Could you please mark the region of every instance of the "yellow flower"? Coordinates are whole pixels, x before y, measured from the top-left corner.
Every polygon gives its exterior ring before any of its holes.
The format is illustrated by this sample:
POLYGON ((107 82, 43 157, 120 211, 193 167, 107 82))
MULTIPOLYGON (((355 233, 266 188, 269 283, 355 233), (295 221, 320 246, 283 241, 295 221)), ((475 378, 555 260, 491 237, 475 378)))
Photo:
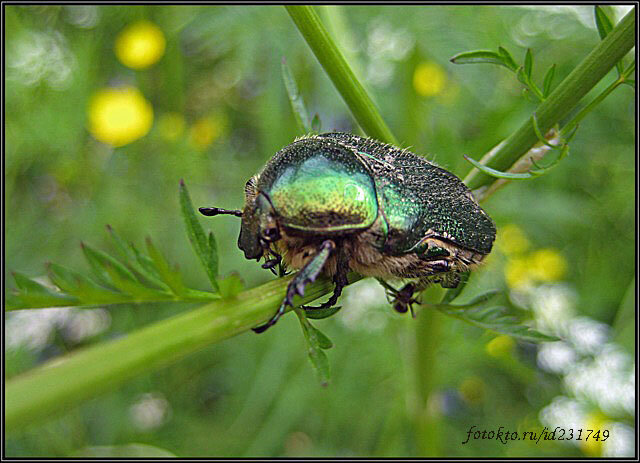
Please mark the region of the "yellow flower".
POLYGON ((161 137, 169 141, 175 141, 184 133, 185 123, 184 117, 179 113, 171 112, 170 113, 166 113, 161 116, 158 121, 158 130, 161 137))
POLYGON ((515 258, 509 260, 505 266, 504 272, 507 285, 512 288, 522 288, 531 285, 533 281, 529 266, 528 260, 524 258, 515 258))
POLYGON ((203 117, 194 123, 190 130, 189 136, 191 144, 198 149, 202 150, 208 147, 214 141, 221 136, 225 129, 225 121, 223 117, 219 115, 213 115, 211 116, 203 117))
POLYGON ((516 224, 508 224, 500 229, 496 245, 503 253, 508 255, 521 254, 528 250, 530 243, 522 230, 516 224))
POLYGON ((486 346, 486 350, 489 355, 493 357, 503 357, 509 355, 513 350, 515 346, 515 341, 510 336, 506 335, 501 335, 488 342, 486 346))
POLYGON ((157 62, 162 56, 165 50, 166 41, 163 32, 154 24, 146 20, 142 20, 127 26, 118 36, 115 43, 115 52, 117 57, 124 65, 134 69, 143 69, 148 67, 157 62))
POLYGON ((437 95, 444 89, 446 81, 446 76, 444 71, 441 66, 434 62, 422 62, 416 68, 413 77, 413 85, 415 90, 419 95, 427 97, 437 95))
POLYGON ((476 376, 472 376, 463 380, 458 389, 461 396, 466 402, 472 405, 475 405, 479 403, 483 400, 485 389, 485 385, 484 381, 480 378, 476 376))
POLYGON ((122 87, 120 88, 106 88, 99 91, 92 97, 89 107, 89 130, 97 140, 115 146, 122 146, 132 142, 142 137, 148 133, 152 125, 153 119, 153 110, 151 105, 144 97, 136 87, 122 87))
POLYGON ((529 260, 530 272, 535 279, 545 282, 556 281, 560 280, 565 276, 567 268, 567 263, 563 256, 560 253, 553 249, 542 249, 532 253, 528 260, 529 260))

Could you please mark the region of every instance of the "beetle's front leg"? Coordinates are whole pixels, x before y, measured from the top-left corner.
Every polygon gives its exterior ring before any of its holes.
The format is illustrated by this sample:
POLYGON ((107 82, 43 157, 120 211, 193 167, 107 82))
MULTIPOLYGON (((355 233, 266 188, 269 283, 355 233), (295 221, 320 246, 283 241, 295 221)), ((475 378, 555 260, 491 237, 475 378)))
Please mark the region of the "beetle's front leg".
POLYGON ((342 246, 338 251, 336 267, 336 272, 333 278, 335 284, 334 291, 330 299, 326 301, 319 306, 311 307, 313 306, 301 306, 306 310, 323 310, 334 306, 341 295, 343 289, 348 283, 347 275, 349 270, 349 257, 342 246))
POLYGON ((263 332, 271 326, 275 324, 285 311, 287 306, 293 307, 293 298, 296 294, 303 296, 306 285, 316 280, 316 279, 321 272, 331 253, 336 247, 335 243, 331 240, 326 240, 321 245, 317 253, 298 273, 290 282, 288 286, 285 298, 279 308, 270 320, 267 323, 251 329, 255 332, 259 333, 263 332))

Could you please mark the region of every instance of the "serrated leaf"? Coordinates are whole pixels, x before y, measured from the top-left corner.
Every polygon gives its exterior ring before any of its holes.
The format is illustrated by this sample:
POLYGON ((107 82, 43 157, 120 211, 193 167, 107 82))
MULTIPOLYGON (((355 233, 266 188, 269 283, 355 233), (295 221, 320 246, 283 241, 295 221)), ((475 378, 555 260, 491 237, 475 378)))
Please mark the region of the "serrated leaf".
POLYGON ((148 283, 156 286, 161 289, 169 289, 159 278, 153 266, 148 258, 145 255, 146 262, 144 265, 142 257, 134 246, 125 242, 115 231, 111 226, 107 225, 106 228, 116 248, 124 260, 126 265, 136 274, 136 279, 142 283, 148 283))
POLYGON ((228 276, 224 278, 218 279, 219 290, 221 298, 230 298, 241 292, 245 288, 245 284, 241 277, 240 277, 238 273, 234 272, 228 276))
POLYGON ((146 238, 146 243, 147 249, 156 269, 158 270, 160 277, 164 283, 166 283, 173 293, 178 296, 184 296, 187 289, 184 285, 180 273, 170 268, 168 263, 152 242, 150 238, 146 238))
POLYGON ((311 127, 312 131, 316 133, 320 133, 321 131, 322 124, 318 113, 315 113, 312 119, 311 123, 311 127))
POLYGON ((334 306, 327 308, 322 309, 305 307, 306 306, 300 306, 305 312, 306 317, 310 319, 322 319, 327 318, 333 315, 339 311, 343 307, 339 306, 334 306))
POLYGON ((19 291, 13 294, 5 299, 5 310, 12 310, 24 308, 36 308, 59 307, 69 305, 77 302, 77 298, 54 291, 29 278, 25 275, 19 272, 13 272, 14 279, 19 291))
POLYGON ((83 243, 82 248, 84 254, 98 279, 103 283, 109 286, 113 286, 109 273, 106 269, 107 265, 111 267, 118 273, 121 278, 136 282, 136 277, 127 268, 114 258, 103 252, 95 249, 90 246, 83 243))
POLYGON ((555 62, 549 69, 545 75, 543 83, 543 95, 545 98, 550 94, 551 86, 553 80, 556 64, 555 66, 555 62))
POLYGON ((507 59, 503 55, 487 50, 479 50, 460 53, 452 57, 450 61, 455 64, 468 64, 483 63, 494 64, 506 67, 508 69, 515 70, 507 59))
POLYGON ((529 80, 531 79, 533 62, 532 53, 530 48, 528 48, 525 54, 524 68, 524 72, 527 76, 529 80))
POLYGON ((25 275, 19 272, 12 272, 14 279, 15 283, 19 290, 24 291, 28 291, 34 293, 48 294, 52 291, 43 285, 31 279, 25 275))
POLYGON ((459 274, 460 280, 456 288, 448 289, 445 294, 441 302, 443 304, 448 304, 457 298, 461 293, 467 284, 470 276, 470 271, 459 274))
POLYGON ((77 298, 68 295, 53 293, 54 292, 48 294, 40 293, 8 293, 5 302, 5 311, 8 311, 22 309, 35 309, 57 307, 66 307, 78 305, 79 302, 77 298))
POLYGON ((108 273, 114 285, 122 294, 124 298, 133 302, 166 298, 167 294, 163 292, 148 288, 140 284, 139 282, 125 278, 113 267, 109 265, 104 267, 108 273))
POLYGON ((197 217, 186 186, 183 180, 181 180, 179 190, 180 201, 181 209, 187 231, 188 237, 196 254, 204 267, 211 284, 214 292, 218 292, 217 278, 218 266, 217 249, 215 245, 215 239, 211 233, 208 241, 197 217))
POLYGON ((533 342, 554 341, 559 339, 557 337, 544 334, 539 332, 520 322, 516 316, 508 312, 505 307, 486 304, 500 292, 494 291, 490 291, 478 296, 471 301, 463 305, 438 304, 433 306, 435 309, 473 325, 481 328, 503 334, 509 335, 524 341, 533 342))
POLYGON ((299 92, 298 87, 291 71, 286 62, 286 60, 283 56, 281 63, 281 68, 283 79, 296 122, 302 134, 306 134, 312 131, 312 124, 309 119, 308 113, 303 100, 299 92))

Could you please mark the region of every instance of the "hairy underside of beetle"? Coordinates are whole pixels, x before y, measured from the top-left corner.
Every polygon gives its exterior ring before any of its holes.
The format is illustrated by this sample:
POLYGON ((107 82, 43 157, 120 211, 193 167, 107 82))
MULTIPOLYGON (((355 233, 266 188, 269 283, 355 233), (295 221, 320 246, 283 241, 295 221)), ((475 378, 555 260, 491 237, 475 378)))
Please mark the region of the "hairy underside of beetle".
MULTIPOLYGON (((376 242, 377 233, 376 227, 370 229, 332 237, 323 236, 323 239, 332 239, 336 245, 336 249, 346 254, 349 268, 344 270, 352 270, 363 275, 384 279, 411 279, 430 280, 434 275, 441 274, 465 272, 472 269, 482 262, 485 255, 456 245, 450 242, 435 238, 427 240, 429 247, 437 247, 448 250, 449 256, 428 260, 415 253, 409 253, 397 255, 387 254, 376 248, 372 243, 376 242)), ((296 231, 283 228, 281 239, 274 244, 287 266, 296 269, 301 269, 317 252, 320 243, 317 236, 306 236, 296 231)), ((323 268, 323 273, 331 278, 337 271, 338 253, 334 252, 328 259, 323 268)))

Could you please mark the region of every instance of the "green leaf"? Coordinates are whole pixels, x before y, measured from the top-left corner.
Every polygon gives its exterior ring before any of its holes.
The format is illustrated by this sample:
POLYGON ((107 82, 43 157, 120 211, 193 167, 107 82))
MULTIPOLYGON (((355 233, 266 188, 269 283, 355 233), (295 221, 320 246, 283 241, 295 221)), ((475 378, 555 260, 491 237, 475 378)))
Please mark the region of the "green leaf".
POLYGON ((38 308, 59 307, 68 305, 77 302, 77 298, 59 293, 44 286, 19 272, 13 272, 14 279, 19 291, 11 295, 7 294, 5 301, 5 310, 12 310, 26 308, 38 308))
POLYGON ((139 276, 138 280, 143 282, 143 280, 162 289, 168 289, 168 287, 161 281, 150 260, 147 256, 142 256, 132 244, 127 244, 115 231, 109 224, 106 228, 116 248, 128 267, 139 276))
POLYGON ((595 20, 598 32, 601 39, 605 38, 613 28, 613 24, 606 14, 602 8, 596 5, 594 8, 594 12, 595 20))
POLYGON ((136 278, 127 268, 114 258, 103 252, 92 248, 88 245, 81 243, 82 250, 86 258, 100 282, 108 286, 113 286, 113 282, 106 268, 108 266, 112 267, 119 275, 123 279, 125 279, 136 282, 136 278))
POLYGON ((283 56, 281 63, 282 74, 288 96, 293 112, 295 119, 301 133, 306 134, 312 131, 312 124, 309 119, 308 113, 303 100, 299 92, 298 87, 291 71, 286 62, 286 60, 283 56))
MULTIPOLYGON (((598 32, 601 39, 602 40, 609 34, 613 28, 612 22, 607 15, 602 7, 596 5, 594 8, 594 12, 595 20, 598 32)), ((623 75, 623 64, 621 59, 616 63, 616 67, 619 75, 623 75)))
POLYGON ((508 69, 515 71, 516 69, 512 59, 510 61, 503 55, 487 50, 478 50, 476 51, 470 51, 457 54, 450 59, 451 62, 455 64, 466 64, 485 63, 494 64, 506 67, 508 69))
POLYGON ((530 78, 531 80, 533 62, 532 53, 530 48, 528 48, 525 55, 524 68, 524 72, 530 82, 530 78))
POLYGON ((448 304, 457 298, 461 293, 467 284, 470 276, 470 270, 459 275, 460 280, 456 288, 448 289, 445 293, 442 299, 441 304, 448 304))
POLYGON ((213 289, 216 294, 219 290, 217 282, 218 265, 217 250, 215 239, 212 233, 210 233, 208 241, 197 217, 186 186, 183 180, 181 180, 179 190, 180 201, 182 214, 184 219, 189 239, 196 254, 204 267, 213 289))
POLYGON ((340 306, 334 306, 327 308, 321 309, 302 306, 302 308, 305 312, 306 317, 310 319, 322 319, 327 318, 337 313, 342 307, 340 306))
POLYGON ((557 341, 557 337, 548 335, 541 333, 518 321, 517 317, 510 313, 505 307, 488 304, 496 295, 503 293, 500 291, 490 291, 478 296, 468 303, 461 305, 437 304, 432 307, 446 314, 475 326, 498 333, 510 335, 523 341, 534 342, 557 341))
POLYGON ((521 173, 517 173, 503 172, 489 167, 484 165, 472 158, 471 158, 465 154, 463 157, 480 171, 492 177, 497 178, 513 180, 529 179, 538 176, 530 172, 521 173))
POLYGON ((506 49, 500 46, 501 47, 498 47, 499 54, 503 57, 504 62, 507 66, 511 70, 515 71, 518 67, 511 55, 506 49))
POLYGON ((161 278, 169 287, 174 294, 178 296, 185 296, 187 288, 184 285, 180 273, 170 268, 168 263, 152 242, 148 236, 146 239, 146 244, 148 252, 161 278))
POLYGON ((218 280, 220 295, 223 298, 229 298, 233 297, 239 293, 245 288, 245 283, 237 272, 233 272, 228 276, 224 278, 218 280))
POLYGON ((333 344, 328 337, 311 325, 306 318, 304 310, 296 307, 295 312, 300 322, 307 345, 309 358, 317 374, 322 386, 327 386, 330 378, 330 372, 328 359, 323 350, 332 347, 333 344))
POLYGON ((313 132, 318 133, 322 132, 321 131, 322 124, 318 113, 315 113, 311 122, 311 127, 313 132))
POLYGON ((48 263, 46 267, 51 281, 64 292, 69 294, 78 298, 78 302, 81 302, 93 305, 103 304, 120 303, 129 299, 118 292, 101 286, 89 278, 77 272, 57 264, 52 263, 48 263))
POLYGON ((634 80, 626 80, 622 82, 622 83, 627 85, 634 89, 636 88, 636 81, 634 80))
POLYGON ((545 75, 543 83, 543 95, 545 98, 550 94, 551 86, 553 80, 556 64, 555 66, 555 62, 549 69, 545 75))

